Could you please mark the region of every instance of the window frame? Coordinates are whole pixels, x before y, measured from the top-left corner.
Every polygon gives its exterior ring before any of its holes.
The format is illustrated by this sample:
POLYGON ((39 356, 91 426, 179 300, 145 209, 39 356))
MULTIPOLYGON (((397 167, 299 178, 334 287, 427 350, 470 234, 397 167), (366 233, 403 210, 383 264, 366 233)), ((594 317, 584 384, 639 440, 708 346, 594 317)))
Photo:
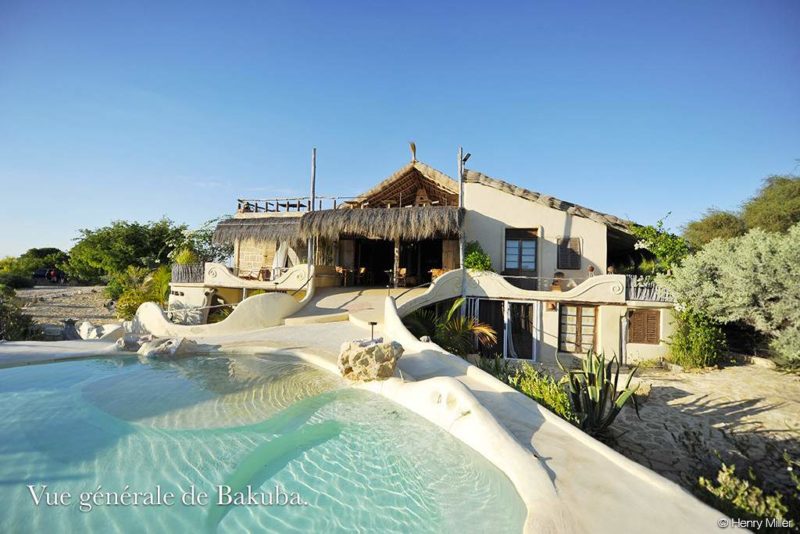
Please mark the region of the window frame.
POLYGON ((592 308, 594 321, 592 327, 592 337, 591 350, 596 351, 598 315, 598 306, 589 304, 571 303, 560 303, 558 311, 558 328, 557 351, 562 353, 571 354, 583 354, 583 328, 582 321, 584 308, 592 308), (576 334, 574 346, 578 350, 571 351, 561 347, 566 344, 563 338, 563 326, 562 315, 564 307, 572 307, 576 308, 576 334))

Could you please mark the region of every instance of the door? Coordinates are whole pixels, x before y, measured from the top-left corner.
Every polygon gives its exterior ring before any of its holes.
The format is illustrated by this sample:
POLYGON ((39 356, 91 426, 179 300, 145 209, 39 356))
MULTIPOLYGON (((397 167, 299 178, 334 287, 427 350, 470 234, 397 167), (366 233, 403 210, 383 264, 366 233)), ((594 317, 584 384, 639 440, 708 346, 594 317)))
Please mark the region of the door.
POLYGON ((529 359, 533 359, 534 335, 533 308, 533 304, 510 302, 510 331, 508 353, 508 358, 529 359))

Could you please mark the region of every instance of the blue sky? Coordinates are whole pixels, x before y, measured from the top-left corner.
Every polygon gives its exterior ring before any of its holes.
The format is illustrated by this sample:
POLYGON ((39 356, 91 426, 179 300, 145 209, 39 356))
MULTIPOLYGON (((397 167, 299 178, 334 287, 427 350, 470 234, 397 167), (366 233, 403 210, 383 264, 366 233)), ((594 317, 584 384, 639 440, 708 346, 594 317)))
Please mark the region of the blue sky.
POLYGON ((618 2, 303 2, 63 2, 0 0, 0 257, 48 244, 68 249, 79 228, 103 226, 114 219, 151 220, 164 216, 193 225, 234 210, 236 198, 307 193, 311 146, 319 148, 318 193, 350 195, 366 189, 409 161, 408 140, 416 140, 420 159, 453 176, 459 144, 472 154, 470 167, 516 184, 644 223, 652 223, 671 210, 670 226, 677 227, 713 206, 731 210, 754 193, 765 175, 798 171, 800 149, 800 3, 794 0, 618 2))

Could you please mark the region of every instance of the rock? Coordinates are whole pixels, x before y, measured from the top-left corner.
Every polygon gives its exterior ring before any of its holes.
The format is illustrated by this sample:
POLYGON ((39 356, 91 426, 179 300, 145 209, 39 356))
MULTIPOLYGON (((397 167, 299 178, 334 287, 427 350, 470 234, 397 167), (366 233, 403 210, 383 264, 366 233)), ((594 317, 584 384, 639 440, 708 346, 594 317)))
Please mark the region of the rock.
POLYGON ((385 343, 380 338, 376 340, 359 340, 342 343, 338 359, 338 367, 343 377, 356 381, 368 381, 388 378, 394 376, 396 365, 403 352, 403 346, 396 342, 385 343))
POLYGON ((173 359, 190 355, 196 352, 197 342, 180 337, 178 338, 163 338, 145 342, 140 347, 136 353, 140 355, 140 359, 173 359))
POLYGON ((428 343, 432 341, 430 337, 431 336, 424 335, 426 336, 422 336, 420 339, 421 342, 428 343))
POLYGON ((121 325, 117 324, 108 324, 97 326, 88 321, 83 321, 77 326, 77 331, 81 339, 88 340, 116 340, 122 337, 124 332, 121 325))
POLYGON ((143 344, 153 340, 153 335, 141 335, 133 333, 126 333, 116 341, 117 346, 122 350, 134 352, 137 352, 143 344))

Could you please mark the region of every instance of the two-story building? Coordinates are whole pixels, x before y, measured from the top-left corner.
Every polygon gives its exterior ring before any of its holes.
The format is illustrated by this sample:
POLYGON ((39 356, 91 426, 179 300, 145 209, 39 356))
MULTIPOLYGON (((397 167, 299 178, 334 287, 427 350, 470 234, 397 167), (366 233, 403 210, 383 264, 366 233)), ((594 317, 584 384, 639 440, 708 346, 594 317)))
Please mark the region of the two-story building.
POLYGON ((465 170, 460 182, 415 159, 356 198, 325 197, 257 200, 239 199, 236 216, 218 224, 214 239, 234 244, 233 268, 208 262, 193 278, 173 279, 170 309, 187 309, 181 320, 202 321, 204 313, 192 313, 216 302, 235 303, 256 292, 280 291, 302 296, 308 291, 323 292, 332 287, 372 287, 423 286, 428 288, 420 297, 401 304, 400 313, 461 295, 467 298, 466 312, 493 326, 498 333, 498 345, 484 350, 512 358, 552 361, 558 353, 585 354, 589 349, 618 354, 629 363, 640 359, 664 356, 671 329, 671 304, 666 296, 637 277, 615 274, 635 256, 635 239, 630 232, 631 222, 519 187, 472 170, 465 170), (476 241, 491 259, 492 271, 482 272, 461 270, 462 245, 476 241))

